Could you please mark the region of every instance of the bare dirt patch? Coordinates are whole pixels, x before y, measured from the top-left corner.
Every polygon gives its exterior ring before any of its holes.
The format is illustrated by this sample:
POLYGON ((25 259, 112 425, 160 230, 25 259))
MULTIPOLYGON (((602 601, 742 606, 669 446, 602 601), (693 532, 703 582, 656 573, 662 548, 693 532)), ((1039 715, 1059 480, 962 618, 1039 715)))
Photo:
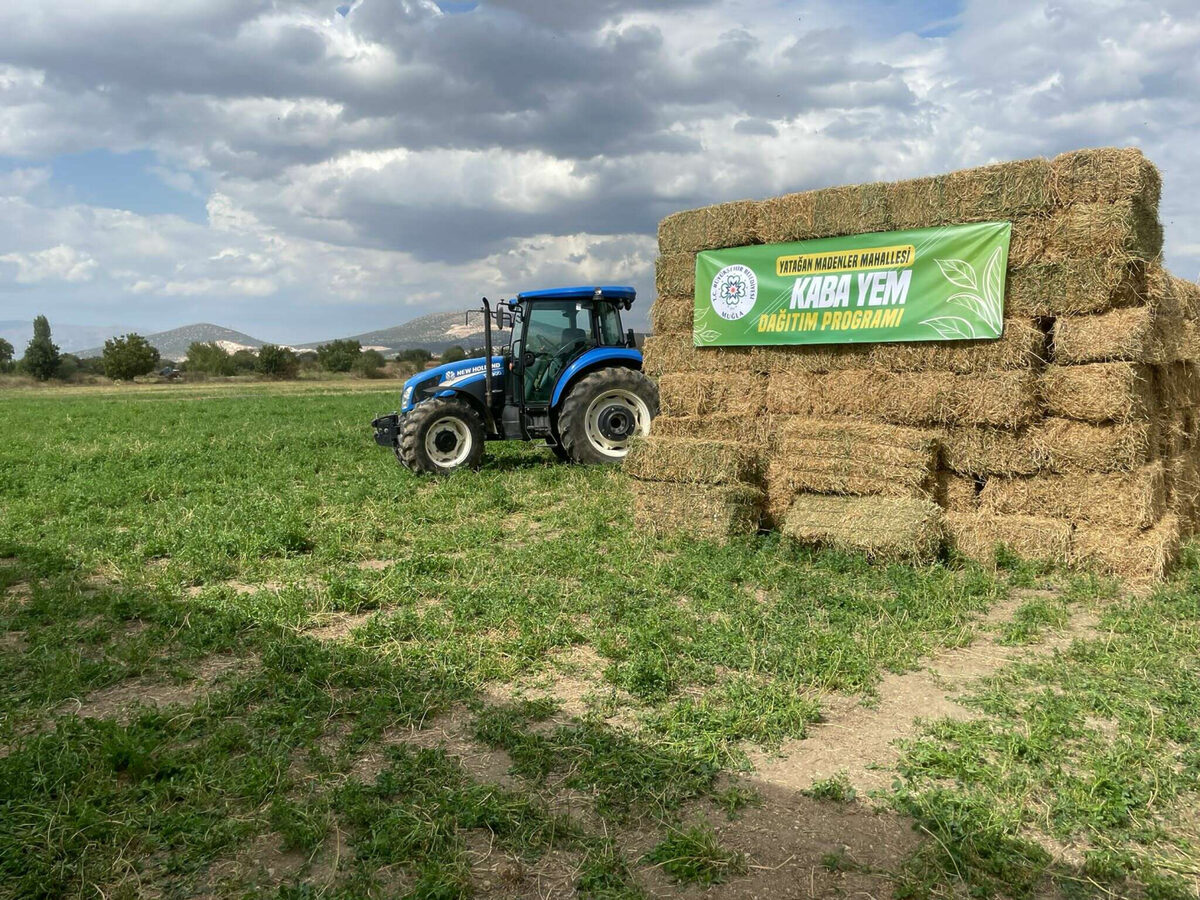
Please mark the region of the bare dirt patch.
POLYGON ((1069 645, 1074 639, 1094 634, 1095 616, 1084 610, 1075 611, 1066 627, 1054 632, 1039 643, 1025 646, 1008 646, 997 643, 996 627, 1010 620, 1030 593, 1015 590, 1011 598, 993 608, 979 623, 986 629, 978 640, 968 646, 949 650, 931 657, 922 668, 902 674, 889 673, 883 677, 874 700, 829 696, 822 702, 822 719, 805 739, 786 741, 776 754, 752 748, 747 751, 762 781, 798 791, 843 772, 860 794, 885 789, 891 785, 894 765, 901 757, 897 741, 916 735, 921 721, 940 718, 969 719, 976 714, 957 700, 972 681, 992 674, 1018 658, 1046 655, 1069 645))
POLYGON ((509 683, 488 685, 484 690, 485 697, 493 703, 510 703, 517 700, 549 699, 558 702, 560 712, 548 722, 534 728, 549 728, 568 720, 592 715, 615 727, 634 730, 639 726, 634 712, 639 704, 632 696, 605 681, 602 673, 608 662, 589 645, 575 645, 565 651, 554 654, 551 660, 553 670, 521 678, 509 683))
POLYGON ((580 866, 581 856, 577 853, 559 850, 550 850, 534 862, 523 861, 520 856, 496 846, 494 836, 488 831, 477 829, 465 834, 466 853, 470 862, 472 887, 474 895, 492 898, 537 898, 547 900, 551 898, 567 898, 575 896, 574 885, 580 866))
MULTIPOLYGON (((744 900, 752 898, 883 898, 892 896, 893 875, 922 841, 910 821, 890 811, 873 809, 861 802, 820 801, 755 779, 744 784, 757 790, 761 802, 746 809, 731 820, 719 811, 697 807, 689 811, 687 820, 709 822, 723 847, 745 853, 749 872, 714 889, 674 884, 661 869, 642 862, 637 871, 638 880, 651 896, 695 898, 714 896, 744 900), (832 870, 826 863, 835 857, 840 864, 832 870)), ((631 862, 638 862, 664 835, 658 830, 646 830, 618 838, 631 862)))
POLYGON ((254 583, 233 579, 220 582, 189 586, 184 592, 187 597, 194 598, 199 596, 211 587, 215 586, 232 590, 236 594, 240 596, 248 596, 259 593, 266 592, 278 594, 286 587, 293 586, 311 590, 319 586, 318 580, 313 578, 302 578, 295 581, 283 582, 272 580, 254 583))
POLYGON ((32 596, 32 585, 28 582, 22 581, 11 585, 7 588, 4 595, 6 599, 22 604, 26 603, 32 596))
POLYGON ((21 631, 8 631, 0 635, 0 652, 23 653, 27 646, 25 632, 21 631))
POLYGON ((367 559, 355 562, 355 567, 364 571, 384 571, 394 564, 396 560, 386 559, 367 559))
POLYGON ((386 749, 388 745, 405 744, 416 748, 441 749, 448 755, 455 758, 474 780, 497 784, 504 787, 518 787, 521 780, 510 773, 512 761, 507 753, 484 746, 471 737, 469 729, 471 714, 464 706, 456 706, 448 712, 418 727, 393 729, 386 732, 380 745, 361 756, 351 768, 349 775, 363 781, 372 782, 386 766, 386 749))
POLYGON ((182 682, 168 681, 156 676, 137 676, 92 693, 85 698, 68 701, 56 710, 57 715, 76 715, 83 718, 102 718, 128 722, 138 708, 151 707, 162 709, 169 706, 193 704, 202 698, 231 674, 244 672, 257 665, 257 658, 220 655, 206 657, 198 664, 195 677, 191 680, 182 682))
POLYGON ((309 629, 305 633, 323 642, 334 642, 347 640, 353 631, 373 618, 377 611, 373 610, 362 613, 336 613, 328 617, 323 625, 309 629))

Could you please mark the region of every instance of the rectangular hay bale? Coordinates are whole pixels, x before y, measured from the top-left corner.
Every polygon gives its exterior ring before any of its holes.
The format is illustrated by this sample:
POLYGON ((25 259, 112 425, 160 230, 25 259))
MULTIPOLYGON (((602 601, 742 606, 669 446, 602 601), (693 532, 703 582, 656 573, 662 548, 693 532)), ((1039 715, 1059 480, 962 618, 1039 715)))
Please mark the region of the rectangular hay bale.
POLYGON ((934 500, 945 510, 955 512, 968 512, 978 509, 980 482, 973 477, 960 475, 946 470, 939 470, 935 475, 935 487, 934 500))
POLYGON ((912 371, 943 370, 959 374, 967 374, 986 370, 1030 368, 1045 362, 1046 350, 1046 335, 1032 319, 1005 319, 1003 335, 998 339, 981 341, 886 343, 872 345, 869 356, 870 364, 877 368, 892 371, 912 371))
POLYGON ((801 494, 794 499, 783 520, 781 532, 804 544, 830 547, 837 550, 862 552, 874 560, 925 563, 934 560, 942 548, 944 536, 941 509, 930 500, 875 497, 855 497, 801 494))
POLYGON ((643 367, 647 374, 657 377, 668 372, 756 372, 756 365, 750 347, 708 347, 699 349, 694 346, 692 331, 674 333, 654 334, 646 338, 643 350, 643 367))
POLYGON ((1053 167, 1044 157, 1025 160, 1006 162, 953 172, 945 177, 945 197, 957 221, 970 222, 1047 214, 1061 204, 1055 188, 1053 167))
POLYGON ((662 375, 659 380, 660 412, 669 416, 691 416, 726 413, 752 417, 765 411, 766 401, 767 378, 759 375, 735 372, 716 374, 693 372, 676 372, 662 375))
POLYGON ((1161 191, 1161 177, 1156 167, 1137 148, 1098 148, 1068 152, 1055 157, 1051 163, 1056 183, 1056 189, 1063 203, 1073 204, 1135 200, 1157 210, 1161 191))
POLYGON ((1163 464, 1156 462, 1130 472, 1094 474, 1049 474, 1026 477, 989 479, 980 496, 980 506, 984 511, 1004 515, 1037 515, 1066 520, 1072 523, 1086 522, 1117 527, 1145 528, 1159 520, 1166 510, 1166 495, 1163 464))
POLYGON ((1075 365, 1097 362, 1122 361, 1161 364, 1177 360, 1183 352, 1182 320, 1163 317, 1152 306, 1140 306, 1114 310, 1091 316, 1062 316, 1055 321, 1053 332, 1054 362, 1061 364, 1075 365))
POLYGON ((1096 313, 1144 302, 1146 291, 1145 267, 1141 263, 1120 259, 1087 257, 1063 262, 1034 262, 1020 266, 1010 266, 1006 281, 1005 311, 1008 316, 1040 317, 1096 313))
POLYGON ((694 294, 696 265, 696 254, 688 252, 662 254, 657 258, 655 266, 655 285, 657 297, 667 296, 688 297, 690 301, 694 294))
POLYGON ((652 534, 685 534, 693 537, 723 542, 734 536, 754 534, 758 530, 764 497, 760 490, 750 486, 710 486, 651 481, 634 481, 633 485, 634 517, 637 526, 652 534))
POLYGON ((762 414, 752 417, 736 414, 707 414, 691 416, 677 416, 661 415, 653 421, 651 434, 672 437, 738 441, 766 447, 773 445, 779 418, 762 414))
POLYGON ((1070 523, 1042 516, 1000 515, 979 511, 975 512, 946 512, 945 522, 950 542, 959 553, 984 565, 995 565, 997 553, 1001 548, 1023 559, 1062 564, 1068 563, 1071 557, 1073 532, 1070 523))
POLYGON ((659 295, 649 309, 652 334, 691 333, 694 325, 694 304, 691 297, 676 297, 659 295))
POLYGON ((1046 408, 1051 415, 1097 423, 1142 420, 1148 418, 1155 408, 1153 369, 1138 363, 1111 362, 1080 365, 1049 365, 1042 376, 1042 390, 1046 408))
POLYGON ((938 446, 932 432, 887 425, 873 425, 859 422, 811 419, 794 419, 785 423, 778 434, 775 451, 767 472, 769 494, 781 486, 787 491, 846 495, 931 498, 933 493, 938 446))
POLYGON ((694 253, 703 250, 743 246, 758 243, 758 201, 743 200, 729 202, 673 214, 659 222, 658 236, 660 253, 694 253))
POLYGON ((623 462, 623 470, 638 480, 714 485, 755 484, 761 482, 763 477, 763 458, 761 449, 751 444, 728 441, 689 439, 652 434, 648 438, 634 442, 623 462))
POLYGON ((797 379, 773 373, 768 390, 768 410, 775 413, 824 417, 852 416, 903 425, 980 424, 1014 427, 1030 423, 1040 415, 1036 376, 1028 370, 1003 370, 981 374, 958 374, 946 372, 890 373, 873 370, 849 370, 797 379))
POLYGON ((1167 575, 1177 559, 1180 551, 1182 526, 1178 516, 1167 514, 1153 527, 1145 530, 1087 525, 1078 526, 1073 537, 1073 565, 1091 567, 1102 573, 1114 576, 1131 583, 1140 584, 1159 581, 1167 575))
POLYGON ((1052 417, 1027 428, 1018 430, 967 426, 944 429, 939 433, 943 467, 956 473, 980 477, 1032 475, 1041 472, 1108 472, 1132 470, 1154 459, 1156 435, 1151 423, 1143 422, 1099 425, 1052 417))
POLYGON ((764 243, 788 243, 811 239, 817 236, 814 226, 814 215, 816 190, 798 193, 793 193, 761 201, 759 205, 759 234, 764 243))

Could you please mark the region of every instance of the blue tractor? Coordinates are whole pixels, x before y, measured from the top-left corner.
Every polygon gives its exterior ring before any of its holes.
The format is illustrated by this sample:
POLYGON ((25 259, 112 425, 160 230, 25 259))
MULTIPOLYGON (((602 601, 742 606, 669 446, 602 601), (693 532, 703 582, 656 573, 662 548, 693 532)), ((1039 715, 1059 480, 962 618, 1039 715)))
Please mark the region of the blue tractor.
POLYGON ((582 463, 619 463, 635 437, 647 435, 659 405, 657 385, 642 372, 642 355, 635 345, 633 330, 623 331, 620 312, 629 310, 636 296, 633 287, 589 286, 525 292, 492 308, 485 297, 481 304, 485 320, 485 357, 441 365, 416 374, 404 383, 401 411, 373 420, 376 443, 393 449, 398 460, 412 471, 439 474, 479 464, 487 440, 544 440, 560 459, 582 463), (492 337, 493 320, 499 329, 511 329, 510 343, 495 355, 492 337))

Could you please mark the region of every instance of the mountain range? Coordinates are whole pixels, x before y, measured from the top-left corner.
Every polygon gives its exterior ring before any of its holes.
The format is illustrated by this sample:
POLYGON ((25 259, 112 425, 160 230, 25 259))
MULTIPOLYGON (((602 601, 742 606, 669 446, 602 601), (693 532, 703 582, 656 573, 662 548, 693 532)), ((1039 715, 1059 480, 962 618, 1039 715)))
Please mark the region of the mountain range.
MULTIPOLYGON (((407 349, 424 348, 437 355, 454 344, 467 349, 483 345, 483 318, 472 314, 469 325, 461 312, 429 314, 389 328, 348 336, 366 348, 374 348, 388 356, 407 349)), ((165 360, 181 360, 192 342, 216 342, 229 352, 245 349, 254 350, 270 342, 232 329, 209 323, 197 323, 165 331, 143 335, 165 360)), ((132 330, 125 328, 86 328, 51 323, 53 338, 63 351, 74 353, 82 358, 101 355, 103 340, 132 330)), ((10 340, 20 357, 32 334, 32 323, 0 321, 0 336, 10 340)), ((296 349, 313 349, 336 338, 331 337, 324 340, 290 346, 296 349)), ((498 345, 508 341, 508 333, 493 329, 493 337, 498 345)))

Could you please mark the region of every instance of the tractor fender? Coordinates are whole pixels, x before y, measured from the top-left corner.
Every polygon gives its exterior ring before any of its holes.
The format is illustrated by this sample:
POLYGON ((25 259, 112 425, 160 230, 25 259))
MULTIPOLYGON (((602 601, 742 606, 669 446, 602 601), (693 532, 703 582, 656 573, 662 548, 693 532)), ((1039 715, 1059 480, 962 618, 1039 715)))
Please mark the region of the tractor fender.
POLYGON ((436 398, 448 398, 452 397, 464 400, 474 407, 483 419, 487 422, 487 411, 485 410, 484 395, 486 389, 484 374, 479 375, 460 380, 448 385, 438 385, 436 390, 432 396, 436 398))
POLYGON ((557 408, 568 387, 575 381, 594 370, 607 366, 619 366, 641 370, 643 361, 642 352, 635 349, 614 347, 597 347, 585 352, 567 366, 558 378, 551 398, 551 408, 557 408))

